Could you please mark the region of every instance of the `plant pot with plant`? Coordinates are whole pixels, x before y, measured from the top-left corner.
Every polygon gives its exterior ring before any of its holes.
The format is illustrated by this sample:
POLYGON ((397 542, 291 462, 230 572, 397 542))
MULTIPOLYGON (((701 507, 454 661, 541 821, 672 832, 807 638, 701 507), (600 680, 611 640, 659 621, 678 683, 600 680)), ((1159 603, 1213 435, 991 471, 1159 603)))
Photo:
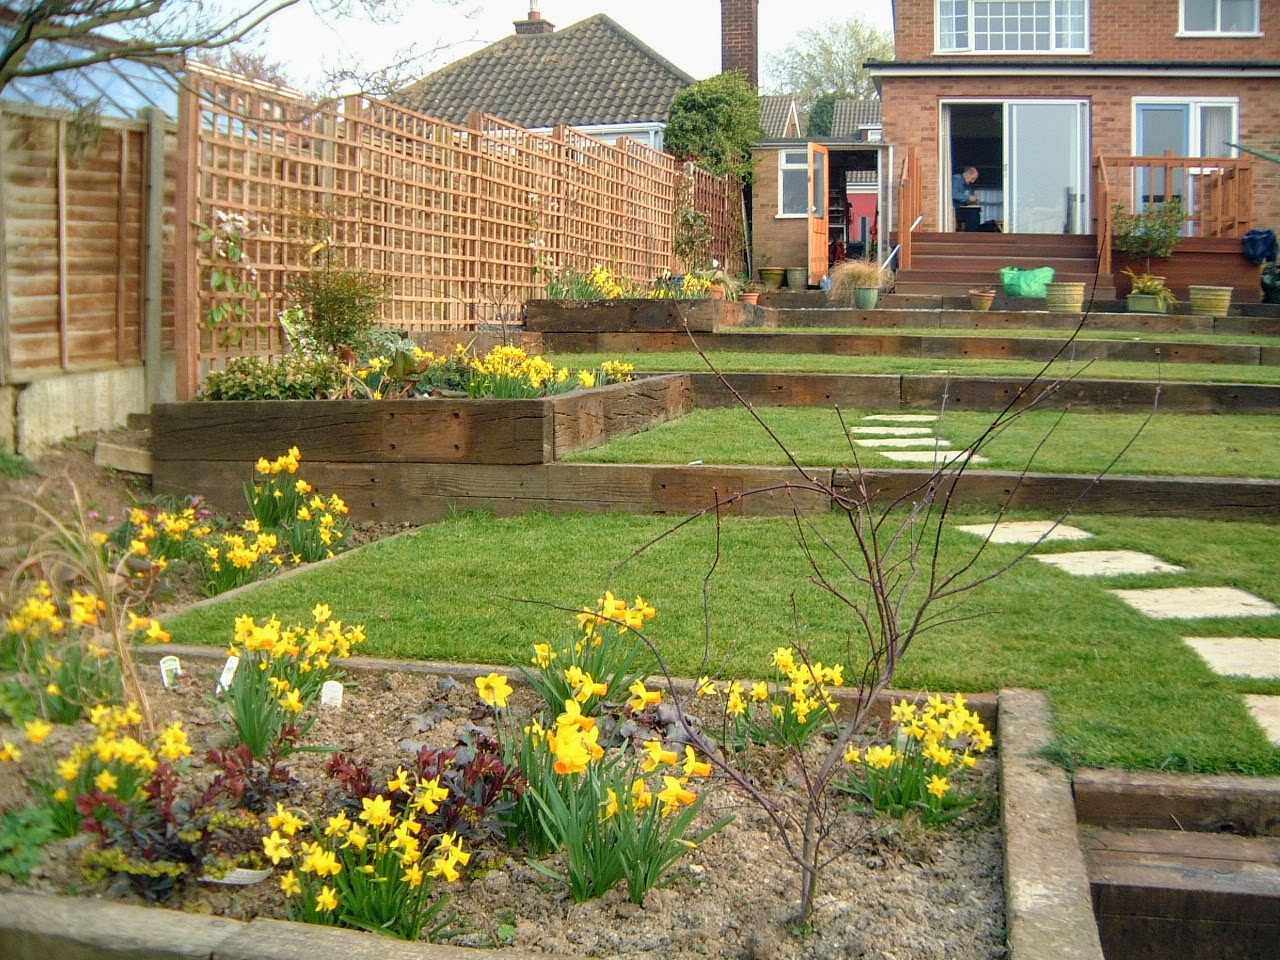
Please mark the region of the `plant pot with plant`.
POLYGON ((1179 199, 1175 198, 1164 203, 1153 204, 1143 211, 1131 213, 1118 204, 1113 207, 1112 216, 1113 247, 1130 257, 1143 259, 1145 263, 1144 273, 1151 274, 1151 259, 1165 259, 1171 256, 1180 239, 1182 229, 1187 217, 1179 199))
POLYGON ((1167 314, 1176 302, 1176 298, 1165 284, 1165 278, 1147 273, 1136 273, 1129 267, 1122 272, 1130 278, 1131 289, 1127 297, 1128 312, 1153 313, 1167 314))
POLYGON ((887 273, 879 264, 869 260, 846 260, 836 265, 830 273, 831 291, 834 296, 852 300, 855 307, 859 309, 872 309, 877 305, 879 292, 887 278, 887 273))

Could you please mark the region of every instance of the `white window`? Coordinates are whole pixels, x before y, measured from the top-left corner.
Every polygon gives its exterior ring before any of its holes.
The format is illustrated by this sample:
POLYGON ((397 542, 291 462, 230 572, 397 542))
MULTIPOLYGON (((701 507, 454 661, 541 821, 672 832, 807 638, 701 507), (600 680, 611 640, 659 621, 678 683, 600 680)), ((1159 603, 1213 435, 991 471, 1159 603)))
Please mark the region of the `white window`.
POLYGON ((939 51, 984 53, 995 52, 1085 52, 1088 48, 1088 23, 1087 0, 937 0, 937 42, 939 51))
POLYGON ((1219 35, 1256 34, 1260 33, 1260 0, 1181 0, 1181 33, 1219 35))
POLYGON ((781 150, 779 154, 779 217, 807 217, 809 213, 809 167, 807 150, 781 150))

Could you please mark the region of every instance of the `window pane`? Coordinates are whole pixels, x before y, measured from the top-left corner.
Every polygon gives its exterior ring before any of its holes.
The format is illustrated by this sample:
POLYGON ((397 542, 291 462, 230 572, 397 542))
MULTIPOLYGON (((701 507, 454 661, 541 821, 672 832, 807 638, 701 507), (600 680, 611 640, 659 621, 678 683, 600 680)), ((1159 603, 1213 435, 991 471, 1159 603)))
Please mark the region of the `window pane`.
POLYGON ((784 166, 792 166, 807 167, 808 159, 807 151, 784 151, 782 162, 784 166))
POLYGON ((1200 119, 1201 131, 1200 155, 1208 157, 1226 157, 1231 155, 1231 149, 1227 144, 1234 139, 1232 119, 1233 111, 1229 106, 1213 106, 1207 105, 1201 107, 1200 119))
POLYGON ((939 0, 939 48, 943 50, 968 49, 968 0, 939 0))
POLYGON ((784 169, 781 174, 782 193, 781 214, 807 214, 809 206, 808 201, 808 178, 807 169, 784 169))
POLYGON ((1184 29, 1188 31, 1211 31, 1216 29, 1216 14, 1217 0, 1183 0, 1184 8, 1184 29))
POLYGON ((1219 29, 1225 32, 1253 32, 1257 30, 1257 21, 1256 17, 1258 0, 1221 0, 1221 23, 1219 29))

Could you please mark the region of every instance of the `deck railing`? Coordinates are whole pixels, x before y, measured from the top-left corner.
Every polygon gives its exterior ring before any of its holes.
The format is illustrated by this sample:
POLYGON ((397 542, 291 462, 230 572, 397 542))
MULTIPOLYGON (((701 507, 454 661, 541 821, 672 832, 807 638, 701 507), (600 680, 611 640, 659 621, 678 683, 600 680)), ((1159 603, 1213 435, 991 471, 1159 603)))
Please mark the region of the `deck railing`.
POLYGON ((920 220, 923 205, 919 155, 915 147, 910 147, 903 159, 900 179, 898 185, 897 225, 898 245, 898 269, 909 269, 912 265, 913 250, 912 237, 913 231, 920 220))
POLYGON ((1162 156, 1106 157, 1099 153, 1094 162, 1094 231, 1097 237, 1099 258, 1103 269, 1110 269, 1113 209, 1118 205, 1125 211, 1138 212, 1152 205, 1178 199, 1187 215, 1185 235, 1201 237, 1242 237, 1251 228, 1253 184, 1251 163, 1247 158, 1177 157, 1168 152, 1162 156))

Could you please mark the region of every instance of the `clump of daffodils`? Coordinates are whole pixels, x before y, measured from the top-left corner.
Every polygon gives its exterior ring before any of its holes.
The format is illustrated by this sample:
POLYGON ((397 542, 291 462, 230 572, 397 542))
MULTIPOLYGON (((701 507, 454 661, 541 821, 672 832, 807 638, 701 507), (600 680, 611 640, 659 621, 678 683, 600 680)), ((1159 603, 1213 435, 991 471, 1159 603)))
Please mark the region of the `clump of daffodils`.
POLYGON ((775 682, 730 680, 719 685, 709 677, 700 678, 695 690, 702 697, 722 697, 725 722, 733 742, 741 748, 751 744, 770 744, 792 748, 804 746, 819 732, 832 730, 838 705, 831 690, 844 685, 843 664, 826 665, 819 661, 811 661, 792 647, 779 647, 772 652, 771 661, 775 674, 775 682))
POLYGON ((287 754, 314 722, 314 717, 300 719, 316 699, 325 681, 339 677, 339 662, 350 657, 355 648, 366 640, 363 625, 344 625, 326 604, 318 604, 312 611, 312 623, 286 625, 273 616, 259 621, 247 615, 236 618, 234 638, 227 655, 240 658, 234 675, 225 692, 229 712, 240 741, 257 760, 287 754))
POLYGON ((893 706, 891 716, 893 725, 883 743, 874 743, 861 749, 854 745, 844 755, 851 768, 849 788, 866 799, 874 809, 900 817, 914 810, 929 824, 945 823, 962 813, 977 800, 975 794, 964 791, 964 782, 977 762, 977 755, 989 750, 995 742, 977 714, 969 710, 963 696, 958 693, 948 700, 938 695, 930 696, 923 708, 903 699, 893 706))
MULTIPOLYGON (((439 917, 448 899, 434 894, 432 881, 456 882, 471 856, 455 832, 430 835, 413 813, 419 804, 438 805, 445 797, 425 793, 400 812, 387 796, 364 797, 361 810, 352 818, 342 811, 320 823, 310 821, 305 815, 277 804, 276 813, 267 819, 272 832, 262 839, 263 852, 272 864, 287 868, 280 879, 290 919, 319 924, 376 930, 414 942, 425 928, 431 936, 446 924, 439 917)), ((394 791, 401 787, 393 781, 387 787, 394 791)))
POLYGON ((246 532, 276 538, 276 544, 287 554, 279 560, 294 563, 314 562, 332 556, 340 549, 347 534, 348 505, 337 494, 323 495, 297 473, 303 456, 295 445, 275 460, 260 457, 255 467, 255 479, 245 486, 245 495, 252 517, 245 525, 246 532))

